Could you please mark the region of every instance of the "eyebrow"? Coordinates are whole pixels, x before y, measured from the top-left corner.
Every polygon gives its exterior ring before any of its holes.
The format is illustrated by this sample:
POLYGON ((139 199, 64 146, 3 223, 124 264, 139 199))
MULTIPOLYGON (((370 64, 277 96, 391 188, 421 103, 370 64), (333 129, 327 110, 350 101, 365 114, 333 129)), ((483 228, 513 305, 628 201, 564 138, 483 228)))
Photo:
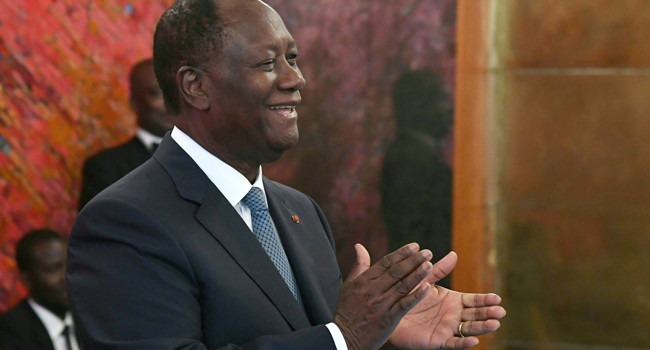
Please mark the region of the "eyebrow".
MULTIPOLYGON (((266 49, 273 50, 277 49, 277 45, 274 43, 260 47, 266 49)), ((297 45, 295 41, 296 40, 292 40, 287 46, 288 49, 297 49, 297 45)))

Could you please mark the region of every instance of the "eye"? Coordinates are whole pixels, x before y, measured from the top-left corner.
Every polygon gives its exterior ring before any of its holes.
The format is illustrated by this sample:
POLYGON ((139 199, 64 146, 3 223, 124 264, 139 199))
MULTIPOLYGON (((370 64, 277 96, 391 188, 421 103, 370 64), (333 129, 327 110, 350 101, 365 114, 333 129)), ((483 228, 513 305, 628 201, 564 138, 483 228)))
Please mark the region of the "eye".
POLYGON ((296 53, 292 53, 288 55, 287 58, 288 63, 292 66, 294 66, 297 64, 297 60, 298 54, 296 53))
POLYGON ((265 70, 269 70, 267 71, 273 70, 275 62, 275 60, 271 59, 267 60, 266 60, 259 63, 258 66, 259 67, 263 68, 265 70))

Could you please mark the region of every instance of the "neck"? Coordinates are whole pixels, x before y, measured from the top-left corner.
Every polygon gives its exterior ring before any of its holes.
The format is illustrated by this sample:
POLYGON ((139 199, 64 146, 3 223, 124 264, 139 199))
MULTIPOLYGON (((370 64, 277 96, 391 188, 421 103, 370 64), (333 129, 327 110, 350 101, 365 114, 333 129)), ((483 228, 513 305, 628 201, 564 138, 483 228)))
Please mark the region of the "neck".
POLYGON ((251 184, 254 183, 259 171, 260 163, 255 161, 250 162, 244 161, 240 158, 228 152, 224 149, 210 149, 199 143, 203 147, 218 158, 224 162, 232 167, 244 176, 251 184))
POLYGON ((62 320, 65 319, 66 314, 69 309, 67 306, 61 305, 57 305, 46 303, 43 302, 36 299, 34 299, 34 301, 51 312, 62 320))
POLYGON ((48 308, 50 311, 62 320, 64 320, 67 312, 69 310, 65 309, 60 309, 56 310, 49 308, 48 308))
POLYGON ((159 128, 156 128, 148 127, 138 124, 138 127, 143 130, 153 135, 160 137, 164 137, 165 134, 167 130, 163 130, 159 128))
POLYGON ((181 130, 207 151, 227 164, 243 175, 252 184, 255 180, 258 174, 261 163, 253 154, 246 154, 245 149, 234 146, 229 147, 220 143, 213 142, 215 138, 208 135, 203 128, 194 129, 191 124, 185 125, 179 123, 175 126, 181 130))

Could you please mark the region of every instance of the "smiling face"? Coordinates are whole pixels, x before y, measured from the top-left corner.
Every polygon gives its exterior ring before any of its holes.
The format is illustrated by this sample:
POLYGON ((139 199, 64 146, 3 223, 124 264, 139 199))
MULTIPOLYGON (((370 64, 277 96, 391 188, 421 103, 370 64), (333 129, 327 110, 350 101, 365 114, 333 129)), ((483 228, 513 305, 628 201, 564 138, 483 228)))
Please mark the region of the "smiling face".
POLYGON ((202 146, 228 163, 245 162, 252 166, 277 160, 285 150, 294 146, 298 140, 297 113, 295 108, 301 101, 300 90, 306 83, 296 63, 298 52, 295 43, 278 14, 267 5, 259 1, 226 0, 219 3, 219 13, 224 20, 226 36, 219 54, 201 68, 207 71, 205 89, 209 106, 200 123, 205 128, 202 146))

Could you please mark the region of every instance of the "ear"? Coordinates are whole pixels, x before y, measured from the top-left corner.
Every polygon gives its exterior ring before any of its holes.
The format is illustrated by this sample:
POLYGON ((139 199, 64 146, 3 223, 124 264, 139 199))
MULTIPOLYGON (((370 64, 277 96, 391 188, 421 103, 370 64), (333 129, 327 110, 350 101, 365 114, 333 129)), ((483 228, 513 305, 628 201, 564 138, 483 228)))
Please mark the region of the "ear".
POLYGON ((195 108, 204 111, 210 108, 210 103, 206 89, 209 84, 206 72, 197 68, 189 66, 184 66, 179 69, 176 77, 177 83, 179 87, 182 98, 189 104, 195 108))

